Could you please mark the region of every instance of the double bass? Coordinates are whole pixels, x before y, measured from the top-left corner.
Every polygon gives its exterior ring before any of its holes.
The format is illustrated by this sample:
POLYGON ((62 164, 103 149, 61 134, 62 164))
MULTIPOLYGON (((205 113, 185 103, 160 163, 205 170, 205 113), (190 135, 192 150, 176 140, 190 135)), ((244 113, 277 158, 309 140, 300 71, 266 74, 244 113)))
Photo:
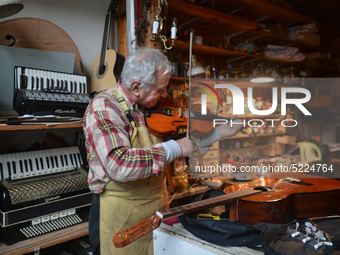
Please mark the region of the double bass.
POLYGON ((340 214, 340 206, 337 202, 340 195, 340 182, 335 180, 322 177, 318 177, 305 174, 289 174, 294 177, 283 178, 281 174, 273 174, 267 178, 260 178, 251 183, 246 185, 240 184, 227 187, 224 190, 225 195, 220 196, 184 205, 159 212, 125 230, 118 233, 113 237, 113 242, 117 248, 124 247, 154 230, 159 226, 162 220, 169 218, 178 216, 202 209, 220 205, 225 205, 229 207, 229 215, 231 221, 237 221, 252 225, 261 222, 281 224, 287 223, 295 219, 303 218, 327 216, 340 214))

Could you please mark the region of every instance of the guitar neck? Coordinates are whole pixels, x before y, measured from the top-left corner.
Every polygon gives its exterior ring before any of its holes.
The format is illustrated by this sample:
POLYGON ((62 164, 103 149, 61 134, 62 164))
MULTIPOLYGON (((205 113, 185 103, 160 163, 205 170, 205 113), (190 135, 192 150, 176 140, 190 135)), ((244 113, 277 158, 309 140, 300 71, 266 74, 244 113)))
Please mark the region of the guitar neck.
POLYGON ((106 50, 107 50, 109 29, 111 16, 111 12, 108 12, 106 16, 105 21, 104 31, 102 45, 101 51, 100 60, 99 66, 103 66, 105 63, 105 58, 106 50))
POLYGON ((262 192, 262 190, 246 189, 247 190, 242 190, 212 198, 207 199, 188 204, 176 207, 166 210, 157 213, 162 215, 163 219, 174 217, 189 213, 195 211, 220 205, 225 204, 227 200, 228 201, 238 198, 250 195, 257 193, 262 192))
POLYGON ((158 228, 162 220, 173 217, 178 216, 198 210, 210 207, 219 205, 224 204, 228 201, 245 196, 257 193, 262 192, 262 190, 247 189, 216 197, 200 201, 177 207, 167 210, 159 212, 155 215, 153 215, 146 219, 116 234, 112 239, 116 247, 119 248, 124 247, 129 244, 158 228))

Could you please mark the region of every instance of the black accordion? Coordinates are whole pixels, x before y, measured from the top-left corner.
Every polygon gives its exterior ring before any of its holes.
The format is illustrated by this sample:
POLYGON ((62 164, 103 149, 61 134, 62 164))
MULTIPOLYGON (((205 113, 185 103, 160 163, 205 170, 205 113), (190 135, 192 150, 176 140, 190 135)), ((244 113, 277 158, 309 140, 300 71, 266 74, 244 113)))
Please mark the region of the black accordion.
POLYGON ((88 221, 88 212, 92 199, 92 194, 88 188, 87 177, 87 173, 82 167, 82 161, 78 147, 73 147, 45 150, 0 155, 0 186, 1 198, 0 209, 1 241, 7 244, 12 244, 19 241, 88 221))

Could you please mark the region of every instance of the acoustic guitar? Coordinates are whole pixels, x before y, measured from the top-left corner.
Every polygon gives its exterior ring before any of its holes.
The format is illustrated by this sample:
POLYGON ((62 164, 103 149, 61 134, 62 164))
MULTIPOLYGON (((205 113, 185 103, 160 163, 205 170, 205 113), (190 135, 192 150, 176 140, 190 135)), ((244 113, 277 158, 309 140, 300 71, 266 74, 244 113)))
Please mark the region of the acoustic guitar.
POLYGON ((102 43, 101 52, 95 59, 92 65, 91 72, 92 77, 90 84, 90 92, 99 92, 110 88, 116 86, 118 80, 123 67, 125 57, 112 49, 108 49, 108 39, 109 29, 110 25, 111 13, 119 8, 120 2, 116 0, 112 0, 109 6, 106 16, 105 20, 104 33, 102 43))
POLYGON ((160 223, 164 219, 178 216, 202 209, 220 205, 225 205, 229 207, 230 221, 237 221, 252 225, 261 222, 283 224, 299 218, 319 217, 340 214, 340 206, 338 201, 340 194, 340 182, 332 179, 312 176, 306 177, 304 174, 304 178, 260 178, 247 185, 242 184, 229 186, 224 190, 225 195, 199 201, 159 212, 125 230, 118 233, 113 237, 113 242, 118 249, 127 245, 142 237, 159 227, 160 223))

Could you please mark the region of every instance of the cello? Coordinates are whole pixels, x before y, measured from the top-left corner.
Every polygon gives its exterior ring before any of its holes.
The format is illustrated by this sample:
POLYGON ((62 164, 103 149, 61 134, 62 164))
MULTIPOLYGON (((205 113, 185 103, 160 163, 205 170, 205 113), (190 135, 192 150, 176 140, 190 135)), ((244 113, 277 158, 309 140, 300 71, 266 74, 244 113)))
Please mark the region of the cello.
POLYGON ((340 205, 336 202, 340 195, 340 182, 335 180, 322 177, 315 177, 305 174, 290 174, 294 177, 283 178, 281 174, 273 174, 265 178, 260 178, 247 185, 240 184, 230 186, 224 189, 225 195, 220 196, 184 205, 159 212, 121 232, 117 233, 112 240, 117 248, 124 247, 159 227, 162 220, 169 218, 178 216, 202 209, 220 205, 229 205, 230 221, 237 221, 248 224, 255 224, 260 222, 284 224, 298 218, 319 217, 340 214, 340 205))

